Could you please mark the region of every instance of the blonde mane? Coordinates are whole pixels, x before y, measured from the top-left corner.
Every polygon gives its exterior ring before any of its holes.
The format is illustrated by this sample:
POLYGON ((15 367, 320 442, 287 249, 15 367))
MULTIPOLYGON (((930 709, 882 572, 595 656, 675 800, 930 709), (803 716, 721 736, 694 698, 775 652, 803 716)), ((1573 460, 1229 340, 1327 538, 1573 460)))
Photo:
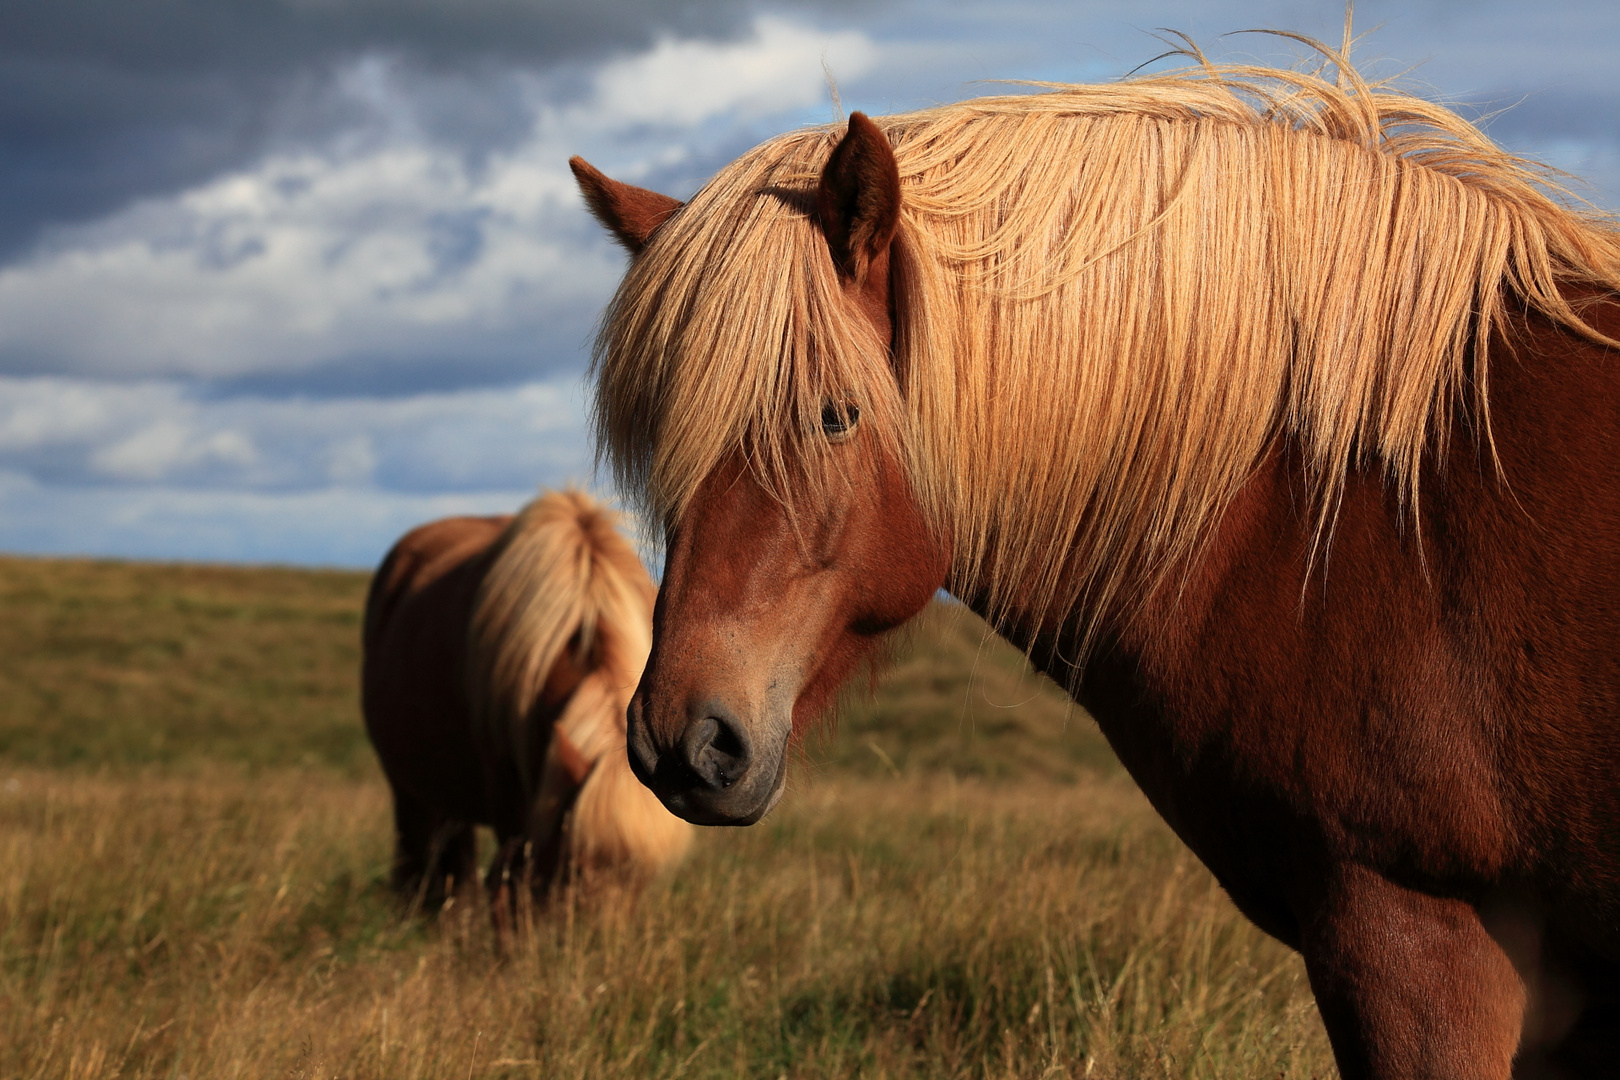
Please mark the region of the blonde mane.
POLYGON ((837 455, 814 437, 822 399, 837 394, 860 403, 863 425, 906 465, 915 493, 954 549, 951 590, 986 596, 993 622, 1015 606, 1026 616, 1131 603, 1184 561, 1279 437, 1298 447, 1315 484, 1317 521, 1327 523, 1351 468, 1380 468, 1408 508, 1416 509, 1425 455, 1443 452, 1457 415, 1488 435, 1488 346, 1529 311, 1600 342, 1563 290, 1620 290, 1620 238, 1611 219, 1571 209, 1540 167, 1502 151, 1450 109, 1362 80, 1338 52, 1315 44, 1339 74, 1208 65, 1101 86, 1062 86, 878 119, 899 160, 903 211, 894 253, 896 336, 893 362, 845 300, 811 210, 817 176, 842 129, 795 131, 759 146, 722 171, 662 227, 631 267, 606 315, 595 358, 597 442, 624 490, 641 494, 654 517, 673 522, 716 463, 740 449, 768 485, 817 484, 837 455))
POLYGON ((654 586, 633 549, 618 531, 619 516, 578 491, 549 493, 525 506, 491 547, 491 563, 476 596, 468 643, 468 688, 474 720, 494 746, 508 748, 528 791, 537 791, 543 780, 533 772, 545 754, 532 740, 552 738, 552 730, 537 730, 530 713, 549 673, 568 648, 585 674, 554 726, 592 767, 569 817, 568 851, 575 864, 656 868, 684 854, 689 828, 670 814, 631 774, 626 756, 625 712, 650 652, 654 586))

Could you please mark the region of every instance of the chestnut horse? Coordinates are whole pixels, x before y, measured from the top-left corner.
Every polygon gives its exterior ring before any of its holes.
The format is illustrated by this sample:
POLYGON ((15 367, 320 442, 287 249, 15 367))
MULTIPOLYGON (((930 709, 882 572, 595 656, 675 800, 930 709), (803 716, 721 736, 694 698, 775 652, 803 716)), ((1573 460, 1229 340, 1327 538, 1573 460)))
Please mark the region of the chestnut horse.
POLYGON ((1210 65, 1098 87, 1065 87, 783 135, 742 156, 684 204, 572 163, 588 204, 634 257, 606 316, 595 363, 597 432, 603 454, 666 528, 667 556, 649 664, 629 708, 631 763, 668 807, 694 823, 751 824, 781 797, 786 745, 824 710, 877 639, 918 612, 942 585, 981 614, 1088 708, 1151 802, 1256 924, 1301 952, 1343 1076, 1500 1078, 1510 1074, 1612 1075, 1620 1049, 1620 789, 1620 236, 1609 220, 1569 209, 1534 165, 1505 153, 1448 109, 1362 81, 1338 52, 1324 48, 1338 75, 1210 65))
POLYGON ((488 876, 492 892, 524 877, 542 891, 566 872, 608 873, 639 880, 680 859, 690 840, 690 827, 673 817, 634 779, 625 756, 625 708, 647 658, 654 588, 635 553, 615 529, 616 516, 580 492, 544 494, 513 517, 452 517, 414 528, 395 544, 374 576, 365 611, 362 703, 366 726, 393 791, 397 842, 392 885, 415 906, 434 905, 477 875, 474 826, 492 826, 501 847, 488 876))

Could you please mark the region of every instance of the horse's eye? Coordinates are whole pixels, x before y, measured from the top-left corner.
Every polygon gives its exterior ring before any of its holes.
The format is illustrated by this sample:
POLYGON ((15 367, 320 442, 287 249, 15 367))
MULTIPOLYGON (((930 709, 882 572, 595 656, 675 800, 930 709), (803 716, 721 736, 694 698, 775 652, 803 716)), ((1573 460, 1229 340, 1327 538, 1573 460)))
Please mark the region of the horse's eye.
POLYGON ((847 437, 853 433, 859 418, 859 410, 857 404, 848 401, 838 402, 829 400, 824 403, 821 414, 821 424, 823 432, 829 439, 836 441, 847 437))

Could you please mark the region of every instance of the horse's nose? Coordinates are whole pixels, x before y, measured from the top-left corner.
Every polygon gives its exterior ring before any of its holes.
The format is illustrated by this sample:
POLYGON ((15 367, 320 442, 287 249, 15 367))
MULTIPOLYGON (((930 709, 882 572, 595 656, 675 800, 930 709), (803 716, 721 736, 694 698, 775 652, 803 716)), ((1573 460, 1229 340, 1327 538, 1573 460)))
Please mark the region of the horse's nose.
POLYGON ((704 716, 689 725, 682 739, 680 750, 687 766, 700 782, 713 791, 729 789, 747 774, 752 758, 750 739, 744 726, 722 708, 711 705, 704 716))
POLYGON ((627 711, 627 752, 632 773, 644 785, 650 787, 657 768, 659 756, 642 717, 641 700, 639 696, 633 699, 627 711))

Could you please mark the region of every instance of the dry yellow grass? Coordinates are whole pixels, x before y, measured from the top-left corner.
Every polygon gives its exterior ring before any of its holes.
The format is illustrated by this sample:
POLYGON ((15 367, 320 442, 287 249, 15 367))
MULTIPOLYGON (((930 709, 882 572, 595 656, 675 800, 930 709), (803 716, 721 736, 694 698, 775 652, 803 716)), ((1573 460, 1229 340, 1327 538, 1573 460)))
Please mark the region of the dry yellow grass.
POLYGON ((576 898, 535 914, 532 932, 502 956, 481 903, 462 903, 431 923, 403 920, 383 886, 390 845, 388 792, 372 768, 341 753, 310 761, 283 738, 290 727, 331 748, 348 745, 358 722, 342 668, 354 655, 342 597, 357 597, 358 576, 284 580, 283 573, 47 563, 34 593, 18 584, 36 564, 0 562, 0 598, 13 625, 55 626, 48 634, 13 634, 0 678, 75 707, 75 753, 57 758, 16 700, 6 721, 33 765, 0 758, 0 1076, 21 1078, 406 1077, 1329 1077, 1334 1070, 1297 958, 1247 925, 1107 758, 1091 725, 971 624, 935 612, 878 697, 853 707, 848 725, 798 769, 782 808, 753 829, 704 831, 687 866, 634 904, 613 893, 576 898), (150 730, 207 735, 151 758, 150 730), (300 676, 284 664, 332 654, 300 676))
POLYGON ((765 1077, 1329 1076, 1330 1060, 1297 959, 1247 926, 1122 779, 999 790, 974 781, 823 779, 800 789, 771 820, 751 830, 706 831, 686 869, 634 904, 615 894, 582 897, 535 914, 533 933, 501 957, 479 904, 427 926, 398 919, 381 883, 388 847, 386 794, 377 783, 295 772, 197 777, 67 775, 30 770, 0 783, 0 1075, 20 1077, 765 1077))

